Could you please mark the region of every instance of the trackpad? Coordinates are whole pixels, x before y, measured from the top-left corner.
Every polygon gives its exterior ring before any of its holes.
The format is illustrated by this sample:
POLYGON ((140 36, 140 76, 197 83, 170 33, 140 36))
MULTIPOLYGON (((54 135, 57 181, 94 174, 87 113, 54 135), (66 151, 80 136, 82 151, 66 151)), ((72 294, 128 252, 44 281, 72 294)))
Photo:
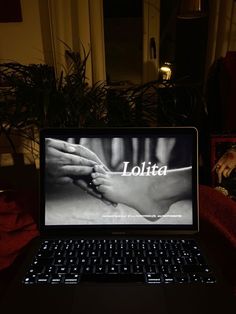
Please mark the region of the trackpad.
POLYGON ((128 284, 118 283, 114 284, 106 283, 101 284, 96 284, 92 285, 88 284, 83 284, 75 288, 74 299, 74 303, 72 307, 72 314, 76 313, 80 314, 84 313, 89 314, 89 313, 118 314, 127 313, 131 314, 133 313, 137 314, 139 313, 146 314, 150 313, 167 314, 163 290, 161 287, 141 284, 128 284))

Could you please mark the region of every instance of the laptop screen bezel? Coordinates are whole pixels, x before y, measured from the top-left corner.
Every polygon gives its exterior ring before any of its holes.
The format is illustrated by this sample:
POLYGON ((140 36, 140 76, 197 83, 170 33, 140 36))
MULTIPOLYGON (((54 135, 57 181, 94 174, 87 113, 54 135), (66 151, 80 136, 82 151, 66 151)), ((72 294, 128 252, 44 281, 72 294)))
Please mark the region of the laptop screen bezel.
POLYGON ((196 128, 192 127, 169 127, 165 128, 161 127, 157 127, 153 128, 79 128, 75 129, 69 128, 50 128, 40 130, 40 208, 39 227, 42 234, 52 235, 56 234, 65 235, 74 235, 78 234, 87 235, 92 234, 97 236, 115 234, 121 235, 125 234, 129 235, 142 234, 146 235, 159 234, 190 234, 198 232, 199 228, 198 183, 198 133, 196 128), (193 217, 191 225, 170 225, 156 224, 134 225, 89 225, 46 225, 45 220, 45 138, 56 137, 88 137, 117 137, 128 136, 133 137, 137 136, 149 137, 154 136, 158 137, 165 136, 179 136, 182 135, 191 135, 193 140, 192 177, 192 198, 193 210, 192 208, 193 217))

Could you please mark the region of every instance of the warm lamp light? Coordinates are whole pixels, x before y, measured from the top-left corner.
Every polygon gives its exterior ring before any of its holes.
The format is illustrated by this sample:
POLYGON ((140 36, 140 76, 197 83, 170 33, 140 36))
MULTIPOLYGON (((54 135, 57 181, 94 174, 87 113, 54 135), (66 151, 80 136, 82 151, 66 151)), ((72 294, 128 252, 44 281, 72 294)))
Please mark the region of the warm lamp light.
POLYGON ((161 75, 162 80, 170 80, 172 76, 172 72, 171 65, 170 63, 165 62, 163 66, 162 65, 159 71, 161 75))

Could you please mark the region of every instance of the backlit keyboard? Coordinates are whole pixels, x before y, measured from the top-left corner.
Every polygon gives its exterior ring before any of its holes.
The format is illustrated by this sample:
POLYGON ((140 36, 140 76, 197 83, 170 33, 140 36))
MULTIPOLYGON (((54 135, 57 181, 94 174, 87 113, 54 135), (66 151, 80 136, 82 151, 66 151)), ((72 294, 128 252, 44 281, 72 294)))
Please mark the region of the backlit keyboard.
POLYGON ((45 240, 41 245, 37 254, 33 260, 23 281, 24 284, 78 284, 81 282, 144 282, 150 284, 183 283, 214 283, 215 279, 210 268, 207 265, 195 241, 193 240, 131 240, 118 239, 106 240, 88 240, 82 239, 76 240, 45 240))

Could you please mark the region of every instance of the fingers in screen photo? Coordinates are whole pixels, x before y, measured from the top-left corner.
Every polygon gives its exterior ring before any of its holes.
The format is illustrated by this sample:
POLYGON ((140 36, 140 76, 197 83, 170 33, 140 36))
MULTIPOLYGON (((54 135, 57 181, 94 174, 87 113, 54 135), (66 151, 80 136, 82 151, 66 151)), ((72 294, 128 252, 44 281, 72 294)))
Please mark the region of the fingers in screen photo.
POLYGON ((64 141, 56 139, 48 138, 46 140, 46 148, 47 150, 51 148, 53 148, 60 152, 69 153, 69 154, 74 157, 70 157, 75 161, 76 164, 76 157, 80 157, 81 159, 82 165, 91 166, 97 164, 103 165, 106 169, 107 170, 109 169, 104 165, 100 159, 94 152, 87 148, 79 144, 74 144, 64 141), (89 163, 89 165, 87 161, 91 162, 89 163))
POLYGON ((53 163, 57 163, 59 165, 75 165, 92 167, 96 165, 97 163, 94 161, 89 159, 69 153, 66 153, 58 150, 53 147, 51 147, 49 146, 46 151, 46 163, 49 163, 53 161, 53 163))

